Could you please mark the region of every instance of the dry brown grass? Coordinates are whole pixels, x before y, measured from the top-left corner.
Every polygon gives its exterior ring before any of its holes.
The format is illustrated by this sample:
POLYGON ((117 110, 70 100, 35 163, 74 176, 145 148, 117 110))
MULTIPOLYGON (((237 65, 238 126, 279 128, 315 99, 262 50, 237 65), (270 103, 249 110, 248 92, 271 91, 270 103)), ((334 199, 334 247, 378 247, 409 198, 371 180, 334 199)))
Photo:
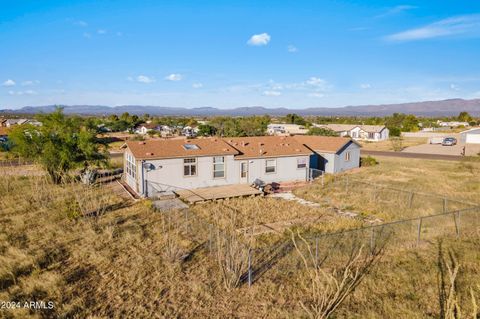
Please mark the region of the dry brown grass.
MULTIPOLYGON (((0 301, 50 300, 56 302, 54 311, 0 310, 0 317, 23 318, 27 317, 44 318, 54 317, 77 318, 93 317, 186 318, 212 317, 261 318, 282 318, 305 317, 307 312, 300 306, 311 294, 303 283, 309 279, 300 259, 293 258, 292 254, 282 258, 249 288, 244 285, 230 290, 226 290, 218 260, 205 249, 206 238, 203 230, 197 232, 193 224, 185 230, 179 216, 176 220, 175 232, 171 232, 164 214, 154 213, 142 201, 133 206, 104 211, 96 217, 79 217, 76 205, 68 206, 83 194, 69 192, 68 185, 60 186, 43 182, 36 177, 11 177, 1 176, 0 182, 0 301)), ((437 283, 437 246, 428 243, 427 238, 417 250, 390 250, 376 269, 337 310, 336 318, 436 318, 439 314, 437 283)), ((470 314, 471 303, 470 288, 478 299, 480 233, 471 233, 460 241, 449 237, 444 246, 456 252, 461 266, 457 276, 459 304, 470 314)), ((234 207, 244 209, 245 213, 237 212, 238 225, 247 226, 254 220, 261 222, 321 214, 296 203, 275 199, 259 198, 226 202, 234 207), (263 215, 255 207, 257 201, 263 215)), ((476 164, 462 169, 450 180, 443 170, 459 163, 439 164, 426 162, 424 168, 420 164, 415 169, 431 171, 433 181, 444 181, 446 190, 457 188, 468 198, 474 197, 475 187, 468 185, 478 173, 476 164)), ((360 176, 373 176, 378 181, 388 181, 386 165, 390 165, 392 179, 407 183, 416 178, 412 175, 404 175, 410 168, 381 159, 381 166, 359 171, 360 176)), ((215 205, 197 206, 208 219, 206 212, 214 210, 215 205)), ((433 190, 426 181, 417 187, 433 190)), ((125 201, 111 193, 112 201, 125 201)), ((228 210, 219 207, 216 217, 228 210)), ((101 200, 96 204, 106 206, 101 200)))
MULTIPOLYGON (((376 142, 360 141, 363 150, 384 151, 394 151, 395 144, 390 140, 376 142)), ((403 137, 401 144, 402 148, 410 147, 411 146, 415 146, 428 143, 428 138, 417 138, 403 137)))

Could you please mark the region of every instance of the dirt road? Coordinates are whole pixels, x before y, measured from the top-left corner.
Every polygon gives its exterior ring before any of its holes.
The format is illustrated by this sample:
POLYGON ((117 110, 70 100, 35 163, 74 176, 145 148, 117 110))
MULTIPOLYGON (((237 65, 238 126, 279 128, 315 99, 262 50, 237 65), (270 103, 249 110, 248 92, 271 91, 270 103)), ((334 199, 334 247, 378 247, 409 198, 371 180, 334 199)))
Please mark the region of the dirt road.
POLYGON ((414 153, 404 152, 382 151, 372 151, 362 150, 361 153, 362 155, 381 156, 391 157, 410 158, 423 159, 440 160, 459 161, 465 158, 465 157, 458 155, 450 155, 430 154, 414 153))

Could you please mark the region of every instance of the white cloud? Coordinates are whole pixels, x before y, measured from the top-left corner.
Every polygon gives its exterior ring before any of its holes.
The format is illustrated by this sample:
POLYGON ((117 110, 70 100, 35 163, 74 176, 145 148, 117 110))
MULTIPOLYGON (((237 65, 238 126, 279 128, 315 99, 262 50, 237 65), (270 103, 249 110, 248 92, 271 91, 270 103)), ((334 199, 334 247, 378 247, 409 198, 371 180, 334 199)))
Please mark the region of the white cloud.
POLYGON ((325 94, 316 92, 312 93, 309 93, 308 96, 310 97, 321 98, 325 96, 325 94))
POLYGON ((136 77, 136 81, 141 83, 145 83, 147 84, 155 82, 155 79, 153 77, 149 77, 144 75, 140 75, 136 77))
POLYGON ((99 29, 98 28, 97 33, 103 35, 107 33, 108 32, 104 29, 99 29))
POLYGON ((480 36, 480 14, 472 14, 468 15, 452 17, 435 22, 425 26, 404 31, 386 36, 385 39, 392 42, 402 42, 420 40, 443 37, 462 35, 471 35, 480 36))
POLYGON ((19 91, 15 91, 11 90, 7 92, 9 93, 7 94, 12 95, 19 95, 17 96, 26 95, 34 95, 38 94, 38 92, 33 90, 19 91))
POLYGON ((326 80, 316 77, 311 77, 305 82, 306 86, 312 87, 315 91, 321 91, 323 92, 331 90, 332 86, 332 85, 327 82, 326 80))
POLYGON ((165 79, 165 80, 172 81, 178 81, 182 80, 183 76, 180 74, 176 73, 172 73, 172 74, 166 76, 165 79))
POLYGON ((451 85, 450 83, 450 89, 455 91, 459 91, 460 89, 461 88, 457 85, 452 83, 451 85))
POLYGON ((417 6, 409 5, 398 5, 389 9, 384 13, 377 16, 377 18, 382 18, 394 15, 400 14, 404 12, 418 8, 417 6))
POLYGON ((73 24, 77 26, 83 27, 87 27, 88 25, 88 23, 82 20, 76 20, 78 21, 74 21, 73 24))
POLYGON ((368 83, 362 83, 361 85, 360 83, 360 88, 363 89, 370 89, 371 87, 372 86, 368 83))
POLYGON ((278 96, 282 95, 282 92, 274 91, 263 91, 263 93, 262 94, 266 96, 278 96))
POLYGON ((275 91, 264 91, 262 94, 265 96, 270 96, 274 97, 275 96, 280 96, 281 94, 281 92, 275 91))
POLYGON ((298 48, 292 45, 290 45, 287 47, 287 51, 291 53, 295 53, 298 52, 298 48))
POLYGON ((267 33, 263 33, 259 34, 256 34, 251 37, 247 42, 248 45, 257 46, 263 46, 267 45, 270 41, 271 40, 271 36, 267 33))
POLYGON ((16 83, 14 83, 16 82, 10 79, 7 79, 7 80, 3 82, 2 86, 8 87, 15 86, 16 83))
POLYGON ((28 81, 24 81, 20 84, 23 86, 31 86, 36 85, 40 83, 40 81, 36 80, 32 81, 30 80, 26 80, 28 81))
POLYGON ((201 88, 204 86, 202 85, 204 84, 200 83, 196 82, 198 83, 194 83, 193 82, 192 87, 196 89, 201 88))
POLYGON ((83 37, 87 38, 91 38, 91 34, 87 32, 84 32, 83 35, 83 37))

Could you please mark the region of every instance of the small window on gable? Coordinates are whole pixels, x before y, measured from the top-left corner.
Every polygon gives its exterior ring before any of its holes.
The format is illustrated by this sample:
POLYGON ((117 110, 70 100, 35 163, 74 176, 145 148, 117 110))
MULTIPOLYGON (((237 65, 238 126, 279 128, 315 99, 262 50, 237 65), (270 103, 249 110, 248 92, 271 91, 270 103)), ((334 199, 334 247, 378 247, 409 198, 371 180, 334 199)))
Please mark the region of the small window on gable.
POLYGON ((196 150, 200 149, 198 145, 194 144, 184 144, 183 147, 187 150, 196 150))

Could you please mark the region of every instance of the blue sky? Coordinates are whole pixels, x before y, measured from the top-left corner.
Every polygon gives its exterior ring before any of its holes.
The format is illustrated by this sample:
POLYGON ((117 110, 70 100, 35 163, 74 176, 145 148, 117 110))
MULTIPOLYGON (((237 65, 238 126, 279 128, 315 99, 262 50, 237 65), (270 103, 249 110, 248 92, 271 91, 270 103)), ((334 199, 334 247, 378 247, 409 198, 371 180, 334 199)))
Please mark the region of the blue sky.
POLYGON ((480 98, 480 1, 298 1, 142 1, 0 1, 0 108, 16 108, 27 105, 66 104, 119 105, 147 105, 193 107, 210 106, 222 108, 254 106, 301 108, 388 103, 455 98, 480 98))

